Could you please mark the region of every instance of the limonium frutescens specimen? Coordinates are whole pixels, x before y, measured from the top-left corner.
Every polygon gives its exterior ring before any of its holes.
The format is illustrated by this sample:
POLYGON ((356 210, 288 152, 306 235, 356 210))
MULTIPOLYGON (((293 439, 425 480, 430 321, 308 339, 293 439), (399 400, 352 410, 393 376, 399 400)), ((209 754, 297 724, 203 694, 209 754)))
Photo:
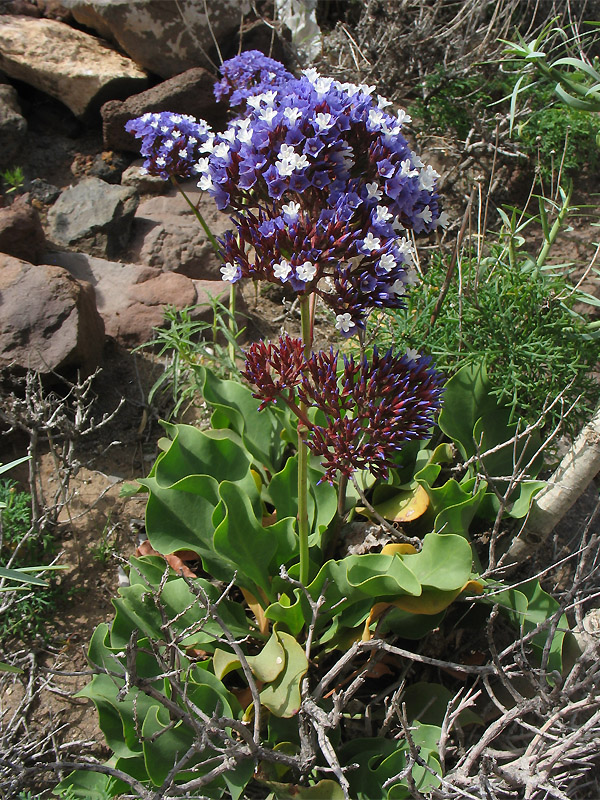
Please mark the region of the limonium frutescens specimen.
MULTIPOLYGON (((403 110, 391 115, 387 99, 373 96, 374 87, 340 82, 307 68, 298 79, 281 65, 252 50, 224 63, 214 94, 228 101, 237 113, 223 133, 212 132, 206 122, 184 118, 176 125, 173 115, 146 115, 127 124, 141 138, 148 171, 167 177, 177 168, 182 176, 198 175, 198 186, 213 197, 219 209, 230 212, 235 228, 221 239, 223 280, 232 284, 249 277, 289 287, 299 295, 305 315, 309 314, 307 298, 316 295, 335 313, 336 327, 344 337, 360 332, 373 308, 402 308, 405 291, 417 281, 410 232, 426 233, 445 223, 436 192, 437 172, 412 152, 401 130, 410 119, 403 110), (187 146, 176 151, 179 162, 169 155, 184 136, 187 146)), ((305 320, 303 341, 284 338, 277 344, 255 344, 248 353, 245 375, 257 388, 256 396, 268 403, 279 395, 302 416, 301 432, 309 447, 323 458, 327 480, 333 481, 336 470, 349 477, 354 469, 366 467, 384 477, 397 451, 406 440, 425 435, 440 398, 440 379, 424 358, 374 353, 371 359, 340 359, 334 352, 311 354, 313 320, 305 320), (317 405, 327 415, 327 426, 307 425, 303 405, 317 405)))

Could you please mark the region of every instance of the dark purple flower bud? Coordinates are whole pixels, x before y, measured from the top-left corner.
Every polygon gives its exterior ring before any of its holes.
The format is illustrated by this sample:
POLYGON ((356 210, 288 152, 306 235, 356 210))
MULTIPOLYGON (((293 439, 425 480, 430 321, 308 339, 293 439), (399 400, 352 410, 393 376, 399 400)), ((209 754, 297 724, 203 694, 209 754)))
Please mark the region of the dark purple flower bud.
POLYGON ((257 392, 252 395, 262 401, 259 410, 263 409, 267 404, 277 399, 285 390, 293 388, 299 384, 302 370, 305 366, 304 348, 302 340, 283 335, 279 337, 278 343, 260 341, 252 344, 246 354, 245 371, 241 373, 249 382, 257 387, 257 392))

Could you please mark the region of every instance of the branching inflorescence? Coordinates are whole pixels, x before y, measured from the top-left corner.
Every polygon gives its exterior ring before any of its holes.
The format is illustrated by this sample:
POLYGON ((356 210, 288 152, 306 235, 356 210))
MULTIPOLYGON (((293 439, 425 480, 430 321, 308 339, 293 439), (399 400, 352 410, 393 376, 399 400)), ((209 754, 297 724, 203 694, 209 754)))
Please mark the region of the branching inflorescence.
MULTIPOLYGON (((401 109, 393 116, 387 109, 390 103, 381 96, 373 97, 374 86, 345 84, 307 68, 298 79, 277 62, 251 50, 224 63, 215 91, 217 99, 226 99, 237 114, 223 133, 212 132, 206 122, 171 114, 147 114, 126 126, 141 139, 148 172, 165 177, 198 175, 198 186, 213 197, 219 209, 230 211, 235 227, 221 239, 223 280, 233 285, 245 278, 264 280, 292 289, 303 300, 316 295, 335 313, 337 330, 345 337, 361 332, 372 309, 401 308, 408 287, 417 282, 410 232, 426 233, 445 223, 445 215, 440 212, 436 187, 437 172, 412 152, 401 130, 411 118, 401 109)), ((245 377, 256 385, 262 404, 280 397, 298 412, 309 448, 323 457, 327 480, 333 481, 336 470, 349 477, 354 469, 367 467, 384 477, 394 455, 406 440, 424 436, 439 403, 440 381, 425 359, 374 353, 372 359, 344 360, 343 367, 335 352, 309 355, 312 342, 312 319, 307 320, 302 342, 285 338, 277 345, 255 344, 248 354, 245 377), (327 423, 309 422, 302 405, 315 405, 324 412, 327 423)))

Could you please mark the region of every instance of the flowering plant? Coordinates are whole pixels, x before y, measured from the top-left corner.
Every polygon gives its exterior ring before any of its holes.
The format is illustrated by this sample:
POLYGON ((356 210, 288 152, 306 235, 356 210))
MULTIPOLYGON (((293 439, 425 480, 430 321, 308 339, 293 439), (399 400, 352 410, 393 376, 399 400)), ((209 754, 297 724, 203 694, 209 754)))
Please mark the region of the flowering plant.
MULTIPOLYGON (((240 797, 251 783, 253 796, 313 798, 404 798, 440 785, 442 770, 437 750, 443 720, 420 714, 447 691, 435 681, 406 690, 395 674, 407 659, 477 676, 495 669, 424 658, 395 644, 398 638, 419 639, 437 627, 452 604, 462 596, 477 597, 485 588, 474 571, 468 528, 478 513, 489 514, 497 496, 467 467, 463 480, 434 485, 453 452, 449 444, 432 445, 430 435, 442 395, 441 378, 425 357, 366 349, 362 333, 372 309, 398 308, 416 276, 411 236, 444 224, 435 187, 437 173, 412 153, 401 131, 407 115, 387 113, 388 102, 372 96, 373 87, 340 83, 308 69, 299 80, 254 51, 225 63, 216 92, 239 111, 223 134, 210 131, 206 123, 173 114, 145 115, 127 125, 141 140, 147 170, 175 180, 195 174, 222 210, 229 209, 236 228, 219 242, 223 280, 233 286, 248 277, 288 286, 299 296, 303 335, 251 344, 242 374, 252 388, 198 366, 198 382, 213 413, 209 430, 164 423, 167 434, 150 475, 138 482, 148 493, 145 554, 131 559, 130 583, 115 601, 116 619, 97 628, 90 646, 90 660, 100 670, 83 693, 95 702, 113 758, 100 769, 70 776, 62 785, 84 798, 91 787, 114 797, 129 787, 141 798, 181 796, 240 797), (362 350, 358 358, 312 349, 316 299, 333 310, 341 337, 357 334, 362 350), (394 678, 382 694, 372 686, 387 672, 394 678), (399 691, 413 710, 398 712, 399 691), (409 535, 394 525, 417 520, 409 535)), ((481 430, 500 465, 493 439, 498 416, 482 388, 484 375, 464 372, 448 384, 439 428, 469 458, 474 430, 481 430), (483 422, 476 403, 484 396, 492 427, 483 422)), ((519 611, 519 620, 536 627, 528 595, 516 593, 493 601, 519 611)), ((533 490, 520 482, 510 513, 523 515, 533 490)), ((545 650, 543 630, 535 645, 545 650)))

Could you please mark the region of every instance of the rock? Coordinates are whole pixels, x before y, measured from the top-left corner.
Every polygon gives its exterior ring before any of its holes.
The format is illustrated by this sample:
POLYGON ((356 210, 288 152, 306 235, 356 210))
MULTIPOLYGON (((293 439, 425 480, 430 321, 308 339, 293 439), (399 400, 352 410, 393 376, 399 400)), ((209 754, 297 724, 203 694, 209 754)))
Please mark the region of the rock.
POLYGON ((0 69, 10 76, 40 89, 63 103, 79 118, 91 119, 103 103, 110 99, 122 99, 145 88, 148 82, 146 73, 130 60, 96 38, 56 20, 38 19, 22 16, 1 16, 0 21, 0 69))
POLYGON ((105 148, 111 150, 121 150, 140 153, 140 141, 124 130, 126 122, 147 112, 171 111, 190 115, 206 120, 214 127, 224 126, 226 115, 225 109, 216 102, 213 92, 214 77, 204 69, 196 68, 165 81, 152 88, 130 97, 122 102, 115 100, 105 103, 101 110, 103 122, 103 136, 105 148))
POLYGON ((0 209, 0 252, 36 264, 40 263, 46 248, 43 230, 38 212, 28 204, 26 194, 19 197, 9 206, 0 209))
MULTIPOLYGON (((129 260, 166 271, 174 271, 195 279, 221 280, 220 268, 222 263, 215 255, 212 246, 199 222, 182 196, 172 187, 167 196, 150 198, 140 203, 135 216, 128 256, 129 260)), ((192 186, 186 185, 185 190, 193 203, 200 202, 199 209, 213 235, 219 236, 232 225, 228 216, 217 209, 211 197, 197 189, 192 181, 192 186)))
POLYGON ((44 205, 49 205, 55 202, 61 193, 61 189, 55 185, 48 182, 43 179, 35 178, 26 183, 26 189, 32 199, 38 203, 44 205))
POLYGON ((34 369, 46 374, 67 367, 81 368, 88 373, 96 367, 101 359, 104 342, 104 326, 96 309, 93 289, 89 284, 78 282, 64 268, 47 265, 35 265, 6 255, 0 255, 0 293, 2 297, 2 314, 0 318, 0 367, 16 367, 22 369, 34 369))
POLYGON ((17 92, 13 87, 7 84, 0 84, 0 168, 2 169, 14 166, 14 160, 22 146, 27 132, 27 123, 21 112, 19 105, 17 92))
POLYGON ((97 178, 89 177, 63 191, 48 213, 49 237, 56 244, 79 249, 92 255, 111 258, 117 255, 128 241, 132 219, 138 204, 138 196, 133 188, 111 185, 97 178))
POLYGON ((168 78, 196 66, 211 67, 216 60, 213 33, 217 41, 225 42, 236 35, 240 24, 240 15, 250 10, 248 0, 221 0, 209 3, 210 11, 209 20, 205 12, 205 4, 199 0, 141 0, 63 0, 63 5, 70 9, 76 21, 96 31, 105 38, 114 42, 137 63, 163 78, 168 78))
POLYGON ((148 174, 142 167, 143 161, 141 160, 131 165, 122 173, 121 184, 125 186, 131 186, 140 194, 163 194, 171 188, 170 182, 164 180, 160 177, 148 174))
POLYGON ((94 159, 91 167, 89 171, 89 175, 99 178, 111 184, 117 184, 121 182, 121 177, 124 170, 129 165, 130 159, 122 154, 114 153, 109 151, 97 154, 94 159))
MULTIPOLYGON (((118 263, 91 257, 81 253, 60 252, 47 255, 46 259, 65 267, 77 280, 88 281, 95 287, 97 308, 103 319, 107 333, 125 347, 133 347, 151 340, 153 329, 163 323, 165 306, 171 305, 181 308, 197 304, 208 303, 209 297, 226 296, 229 287, 221 281, 195 281, 175 273, 163 273, 158 270, 136 264, 118 263)), ((194 309, 192 318, 212 322, 212 309, 208 306, 194 309)))

